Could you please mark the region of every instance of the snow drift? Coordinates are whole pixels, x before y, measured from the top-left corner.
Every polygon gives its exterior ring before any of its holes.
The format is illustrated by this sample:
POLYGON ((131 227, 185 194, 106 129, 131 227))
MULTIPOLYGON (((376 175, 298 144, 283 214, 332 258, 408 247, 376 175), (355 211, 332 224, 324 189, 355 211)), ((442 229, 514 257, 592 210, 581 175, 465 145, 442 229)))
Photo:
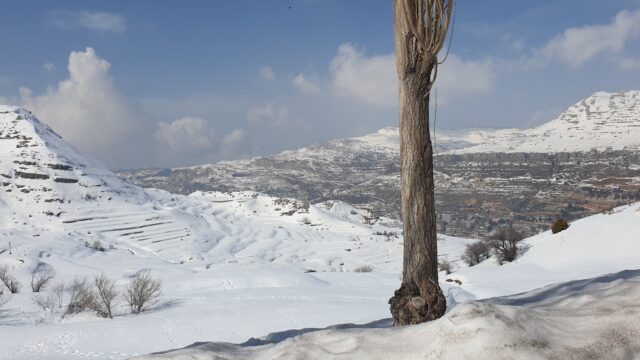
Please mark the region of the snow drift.
POLYGON ((179 350, 141 357, 136 359, 199 359, 244 359, 248 360, 287 359, 493 359, 640 359, 640 270, 620 272, 596 278, 555 285, 518 295, 460 304, 439 320, 415 326, 379 329, 373 328, 332 329, 302 333, 291 332, 277 336, 267 336, 260 346, 259 340, 237 345, 226 343, 201 343, 179 350))

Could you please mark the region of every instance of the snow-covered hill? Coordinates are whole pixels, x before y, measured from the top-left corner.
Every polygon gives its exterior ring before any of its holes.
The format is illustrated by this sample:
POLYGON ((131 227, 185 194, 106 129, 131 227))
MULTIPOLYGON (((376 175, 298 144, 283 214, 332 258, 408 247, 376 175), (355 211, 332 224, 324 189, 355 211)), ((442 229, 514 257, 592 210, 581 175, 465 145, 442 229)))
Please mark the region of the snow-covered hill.
MULTIPOLYGON (((239 342, 268 333, 310 327, 324 327, 344 322, 365 323, 388 317, 388 299, 400 282, 402 247, 400 223, 333 199, 316 203, 250 192, 196 192, 188 196, 129 185, 95 162, 83 157, 24 109, 3 107, 0 122, 3 137, 0 158, 4 183, 0 195, 0 261, 23 286, 0 311, 0 356, 12 359, 62 359, 86 357, 120 359, 170 348, 180 348, 201 340, 239 342), (31 271, 38 266, 48 266, 56 272, 55 281, 68 281, 77 275, 93 277, 103 272, 116 280, 120 289, 139 271, 149 271, 164 282, 161 302, 150 311, 137 316, 128 315, 122 298, 118 299, 114 320, 100 318, 89 312, 60 318, 60 308, 45 313, 33 303, 30 287, 31 271), (96 249, 92 244, 98 240, 104 248, 96 249)), ((450 306, 469 300, 512 294, 550 284, 638 267, 640 214, 640 203, 574 222, 568 230, 556 235, 545 233, 526 241, 529 250, 516 263, 498 266, 492 258, 469 269, 459 259, 470 240, 439 235, 439 256, 454 263, 454 274, 440 276, 450 306)), ((473 309, 473 304, 459 309, 473 309)))
MULTIPOLYGON (((325 326, 345 319, 360 322, 375 318, 386 306, 387 291, 397 282, 402 239, 399 223, 338 201, 329 201, 313 204, 299 200, 267 196, 252 192, 199 192, 186 196, 132 186, 76 151, 25 109, 2 106, 0 161, 3 177, 0 212, 0 262, 23 286, 0 310, 0 356, 15 359, 63 359, 87 356, 122 359, 138 354, 191 343, 206 333, 224 335, 233 340, 296 326, 325 326), (60 308, 44 313, 32 300, 30 285, 32 270, 42 266, 54 269, 57 281, 67 282, 77 275, 92 277, 103 272, 116 280, 120 289, 136 273, 147 270, 163 281, 163 299, 156 309, 140 316, 129 316, 121 297, 116 308, 116 318, 112 321, 87 313, 60 318, 60 308), (317 309, 313 315, 307 314, 309 308, 317 309)), ((459 254, 469 240, 443 236, 440 241, 443 254, 459 254)))
POLYGON ((428 359, 638 359, 640 355, 640 262, 640 238, 636 235, 640 227, 640 203, 573 222, 569 229, 557 234, 546 233, 527 239, 524 245, 526 252, 516 262, 499 266, 493 258, 473 267, 461 266, 450 275, 442 278, 462 281, 460 287, 445 285, 448 295, 448 313, 440 320, 416 326, 389 329, 390 320, 382 320, 359 326, 351 325, 334 326, 328 329, 291 329, 235 345, 221 342, 195 344, 180 350, 165 352, 139 359, 251 359, 296 358, 321 359, 328 357, 339 359, 428 359), (485 300, 467 301, 474 298, 485 300))
POLYGON ((81 156, 46 125, 41 122, 28 111, 19 107, 0 105, 0 175, 2 179, 2 203, 7 207, 16 209, 36 205, 40 208, 55 211, 64 206, 60 204, 80 203, 86 200, 94 200, 101 202, 116 200, 141 203, 149 200, 140 189, 125 182, 93 160, 81 156))

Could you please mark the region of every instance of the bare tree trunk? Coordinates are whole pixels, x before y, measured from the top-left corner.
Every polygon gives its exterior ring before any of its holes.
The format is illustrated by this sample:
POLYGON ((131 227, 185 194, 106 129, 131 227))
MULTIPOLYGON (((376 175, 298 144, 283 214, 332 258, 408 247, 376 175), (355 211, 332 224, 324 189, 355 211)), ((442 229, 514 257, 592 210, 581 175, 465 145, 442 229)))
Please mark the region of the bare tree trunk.
POLYGON ((446 301, 438 283, 436 220, 434 197, 433 156, 429 128, 429 91, 432 84, 432 73, 437 65, 437 59, 435 54, 426 59, 424 53, 419 51, 416 38, 411 32, 400 4, 394 0, 396 57, 399 85, 400 140, 402 211, 404 238, 403 282, 389 302, 395 325, 416 324, 441 317, 446 309, 446 301))

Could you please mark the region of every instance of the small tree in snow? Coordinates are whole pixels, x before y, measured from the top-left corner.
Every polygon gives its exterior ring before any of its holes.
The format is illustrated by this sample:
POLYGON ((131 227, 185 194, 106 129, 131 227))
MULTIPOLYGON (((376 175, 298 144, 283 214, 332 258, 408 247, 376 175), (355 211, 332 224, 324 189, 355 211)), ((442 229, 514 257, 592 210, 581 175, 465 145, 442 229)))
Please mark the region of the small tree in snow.
POLYGON ((466 245, 464 253, 462 256, 462 260, 470 267, 475 265, 483 261, 489 257, 491 248, 488 242, 483 240, 480 240, 467 245, 466 245))
POLYGON ((127 287, 124 294, 125 300, 129 307, 132 314, 137 314, 156 304, 162 293, 161 288, 161 281, 152 277, 149 272, 144 271, 137 274, 132 278, 127 287))
POLYGON ((0 267, 0 280, 12 294, 18 293, 21 287, 21 284, 9 273, 8 266, 4 265, 0 267))
POLYGON ((44 289, 49 282, 55 277, 55 273, 51 267, 45 264, 41 263, 32 271, 31 286, 33 292, 37 293, 44 289))
POLYGON ((57 299, 54 293, 43 292, 39 292, 32 295, 32 299, 35 304, 43 310, 45 318, 47 314, 53 312, 57 306, 57 299))
POLYGON ((77 276, 67 285, 66 289, 69 295, 68 301, 65 314, 73 314, 82 312, 93 307, 94 300, 92 292, 86 277, 81 277, 77 276))
POLYGON ((452 270, 452 265, 450 261, 448 259, 444 258, 439 263, 439 271, 444 271, 446 275, 451 274, 452 270))
POLYGON ((51 286, 49 290, 50 292, 53 296, 55 298, 56 304, 59 308, 62 308, 63 304, 65 289, 66 288, 64 282, 57 282, 51 286))
POLYGON ((113 318, 112 312, 114 301, 117 296, 117 292, 115 280, 108 278, 104 273, 94 278, 95 291, 94 296, 93 308, 99 316, 113 318))
POLYGON ((10 293, 6 293, 5 294, 4 289, 0 289, 0 308, 2 308, 11 298, 11 297, 10 293))
POLYGON ((520 252, 519 244, 523 238, 523 234, 510 227, 504 227, 498 229, 488 236, 488 240, 493 248, 499 264, 501 265, 506 262, 512 262, 517 258, 520 252))

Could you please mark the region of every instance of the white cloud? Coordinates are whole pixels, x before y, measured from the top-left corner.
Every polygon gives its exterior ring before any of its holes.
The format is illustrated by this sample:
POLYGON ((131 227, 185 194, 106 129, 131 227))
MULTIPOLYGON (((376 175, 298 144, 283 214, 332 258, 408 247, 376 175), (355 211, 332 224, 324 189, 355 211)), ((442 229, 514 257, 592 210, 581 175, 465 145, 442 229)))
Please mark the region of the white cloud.
POLYGON ((122 15, 107 12, 87 11, 70 11, 63 10, 59 11, 50 12, 50 20, 53 25, 59 28, 66 29, 74 29, 81 28, 104 33, 123 33, 126 29, 126 23, 125 19, 122 15))
POLYGON ((614 61, 618 66, 621 70, 636 70, 640 69, 640 59, 636 59, 628 57, 621 57, 614 60, 614 61))
POLYGON ((170 147, 173 151, 180 152, 184 152, 197 149, 209 148, 212 144, 213 133, 207 128, 207 124, 202 118, 196 117, 190 117, 188 116, 177 119, 170 123, 160 122, 154 135, 155 139, 161 143, 170 147))
POLYGON ((42 95, 35 95, 27 88, 20 88, 20 103, 29 109, 68 141, 83 151, 109 161, 115 160, 119 151, 131 150, 134 145, 130 140, 138 134, 134 133, 139 129, 141 118, 117 90, 109 73, 110 64, 98 56, 92 48, 88 48, 84 51, 71 52, 68 66, 69 78, 58 83, 57 87, 51 87, 42 95))
POLYGON ((597 56, 604 53, 619 53, 623 52, 628 41, 633 38, 640 36, 640 9, 635 11, 622 11, 616 15, 610 24, 579 27, 567 29, 564 33, 558 35, 549 41, 540 51, 542 55, 549 59, 557 59, 573 67, 577 67, 597 56))
POLYGON ((254 126, 264 124, 274 127, 285 127, 291 125, 289 117, 289 109, 285 106, 279 106, 273 103, 269 103, 267 104, 253 107, 248 110, 247 117, 248 123, 254 126))
POLYGON ((43 67, 45 71, 49 72, 55 70, 56 67, 55 66, 53 63, 48 62, 44 64, 43 63, 43 67))
MULTIPOLYGON (((368 57, 351 44, 343 44, 338 48, 338 53, 331 63, 332 80, 334 92, 339 96, 351 98, 369 104, 383 106, 393 106, 397 104, 398 91, 395 58, 393 54, 368 57)), ((454 98, 487 92, 492 88, 495 76, 491 60, 473 61, 466 61, 451 53, 447 59, 440 67, 436 83, 439 99, 443 104, 454 98)))
POLYGON ((309 94, 317 94, 321 92, 320 87, 316 83, 304 76, 304 74, 300 73, 293 79, 293 84, 295 88, 301 92, 309 94))
POLYGON ((333 90, 336 95, 354 99, 368 104, 386 106, 391 106, 397 104, 397 81, 395 67, 395 58, 393 54, 367 57, 363 50, 359 50, 352 44, 346 43, 339 46, 337 54, 332 60, 330 66, 333 90))
POLYGON ((274 70, 269 66, 264 66, 259 69, 259 74, 262 79, 266 81, 271 81, 276 79, 276 74, 274 70))
POLYGON ((444 63, 439 66, 437 78, 435 83, 438 93, 438 100, 443 104, 447 104, 452 98, 461 98, 467 96, 484 93, 492 89, 495 79, 495 75, 491 60, 473 61, 466 61, 451 53, 444 63))
POLYGON ((241 129, 235 129, 224 137, 222 142, 224 149, 228 150, 235 147, 244 141, 246 134, 245 130, 241 129))

